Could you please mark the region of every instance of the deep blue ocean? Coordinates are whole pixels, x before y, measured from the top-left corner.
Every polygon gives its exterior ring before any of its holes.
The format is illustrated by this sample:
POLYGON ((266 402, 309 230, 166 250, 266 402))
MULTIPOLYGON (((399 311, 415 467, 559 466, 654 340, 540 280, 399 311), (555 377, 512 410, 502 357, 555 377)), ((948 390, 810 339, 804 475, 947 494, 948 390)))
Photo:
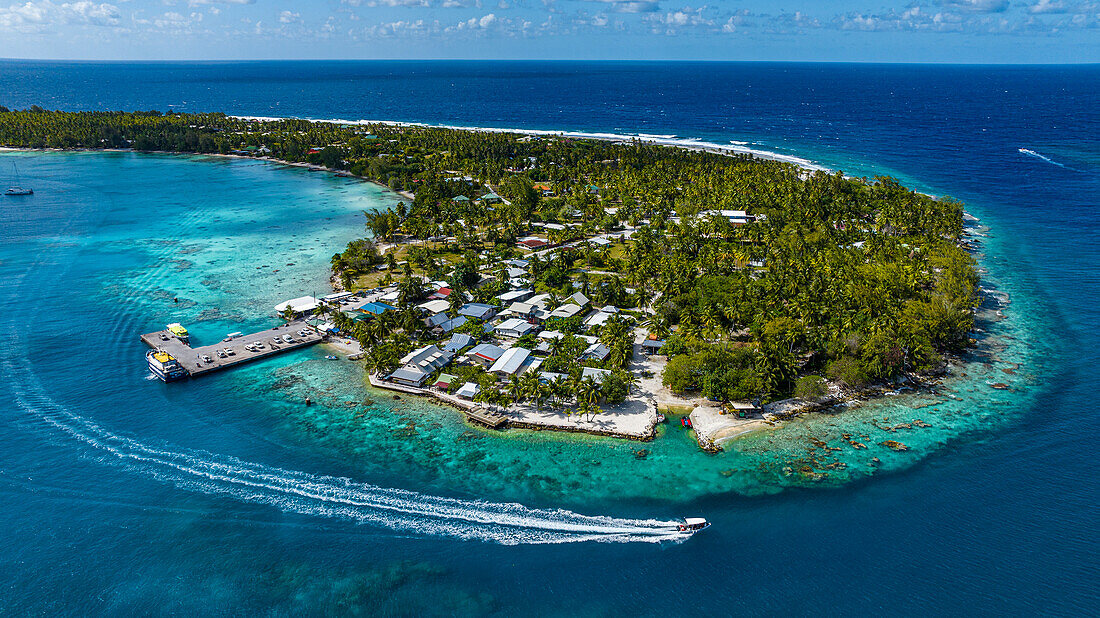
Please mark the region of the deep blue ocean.
MULTIPOLYGON (((979 337, 996 351, 973 361, 946 402, 896 400, 864 413, 899 418, 918 408, 934 427, 910 440, 914 451, 828 486, 794 487, 746 469, 770 456, 760 442, 714 457, 696 453, 685 434, 662 435, 645 463, 613 440, 472 431, 447 410, 412 402, 394 404, 363 388, 355 365, 325 361, 319 347, 211 377, 170 385, 147 379, 139 335, 182 320, 202 342, 270 323, 271 306, 289 297, 325 291, 328 257, 362 231, 362 211, 398 200, 384 188, 259 161, 131 153, 0 152, 0 178, 15 164, 35 196, 0 200, 0 514, 0 613, 19 615, 185 614, 582 615, 1100 615, 1100 478, 1096 471, 1100 272, 1100 66, 967 66, 732 63, 426 62, 79 63, 0 61, 0 105, 71 110, 222 111, 233 114, 664 136, 769 151, 860 176, 891 174, 920 191, 957 197, 980 221, 983 284, 1010 298, 1003 321, 983 325, 979 337), (684 544, 620 543, 653 520, 704 515, 716 525, 684 544), (304 410, 305 395, 321 403, 304 410)), ((775 434, 784 449, 861 418, 812 418, 775 434)))

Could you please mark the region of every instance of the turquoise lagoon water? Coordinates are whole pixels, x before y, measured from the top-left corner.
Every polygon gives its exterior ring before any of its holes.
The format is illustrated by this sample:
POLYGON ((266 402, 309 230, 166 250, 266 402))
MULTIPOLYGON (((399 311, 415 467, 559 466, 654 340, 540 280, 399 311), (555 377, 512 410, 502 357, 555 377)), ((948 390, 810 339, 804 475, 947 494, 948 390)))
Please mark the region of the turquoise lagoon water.
MULTIPOLYGON (((817 414, 733 442, 717 456, 701 453, 690 433, 670 423, 651 444, 528 430, 486 431, 466 425, 453 409, 370 389, 357 363, 327 361, 320 346, 210 377, 167 385, 149 378, 137 336, 175 320, 187 324, 198 342, 215 341, 229 331, 263 328, 274 322, 272 306, 283 298, 325 291, 329 253, 362 232, 362 210, 390 204, 399 197, 375 185, 287 166, 236 159, 119 153, 4 153, 0 164, 14 159, 27 176, 38 179, 36 196, 5 212, 8 237, 1 266, 14 285, 5 299, 5 362, 18 412, 5 442, 36 447, 4 470, 8 492, 31 492, 50 502, 130 511, 189 539, 199 529, 267 507, 316 519, 305 524, 378 539, 393 535, 483 538, 501 543, 563 541, 570 536, 530 534, 524 528, 450 526, 435 517, 380 515, 361 501, 365 494, 337 494, 330 476, 460 498, 465 510, 477 500, 522 502, 531 507, 567 507, 597 515, 610 510, 636 517, 675 517, 701 496, 771 494, 790 487, 837 486, 911 466, 961 440, 989 441, 1031 404, 1036 337, 1017 300, 990 329, 978 355, 936 394, 901 394, 835 414, 817 414), (333 494, 335 509, 281 489, 239 488, 224 477, 250 477, 250 466, 261 466, 265 477, 317 484, 333 494), (150 450, 169 456, 175 468, 145 464, 150 450), (903 441, 911 450, 899 453, 878 444, 887 438, 903 441), (840 437, 846 432, 869 448, 856 450, 840 437), (92 489, 79 480, 89 474, 107 484, 92 489), (366 523, 367 532, 350 532, 340 522, 366 523), (228 508, 208 502, 226 495, 239 504, 228 508), (931 427, 889 430, 918 419, 931 427), (1009 391, 992 389, 994 381, 1012 385, 1009 391), (54 477, 77 465, 78 475, 54 477), (651 452, 642 460, 634 455, 639 447, 651 452)), ((346 579, 352 597, 413 578, 415 591, 397 607, 416 607, 426 580, 446 579, 433 563, 398 561, 367 572, 327 573, 326 578, 346 579)), ((304 587, 318 574, 302 564, 284 564, 263 584, 266 592, 304 587)), ((455 611, 487 612, 492 603, 452 583, 441 588, 441 598, 463 603, 455 611)), ((116 590, 108 610, 143 608, 150 597, 146 574, 131 598, 116 590)), ((229 571, 245 554, 221 558, 225 587, 244 586, 229 571)), ((161 548, 156 564, 187 561, 161 548)), ((317 603, 333 599, 327 584, 315 592, 317 603)), ((584 534, 603 541, 615 538, 587 527, 584 534)), ((275 601, 295 606, 297 593, 275 601)), ((237 604, 241 590, 223 592, 237 604)))
MULTIPOLYGON (((68 211, 58 228, 38 217, 21 257, 37 261, 18 296, 36 315, 13 335, 31 369, 53 349, 65 350, 66 367, 83 367, 112 387, 113 405, 142 411, 138 419, 122 418, 119 429, 180 446, 222 452, 225 436, 179 445, 181 424, 217 424, 278 441, 281 448, 300 449, 337 459, 351 476, 382 482, 397 468, 425 490, 549 505, 589 506, 641 498, 675 502, 728 491, 744 494, 774 493, 790 486, 834 485, 909 466, 965 433, 992 429, 1012 419, 1034 374, 1026 349, 1036 341, 1017 310, 988 325, 992 336, 979 351, 989 357, 968 364, 936 394, 900 391, 882 401, 866 402, 842 413, 818 414, 734 441, 718 456, 701 453, 690 432, 671 422, 652 443, 527 431, 488 432, 465 424, 454 410, 418 400, 395 401, 391 395, 365 386, 358 363, 326 361, 324 348, 302 351, 206 379, 168 386, 149 379, 136 335, 177 320, 189 326, 196 342, 214 342, 233 330, 256 330, 275 323, 272 307, 283 298, 327 292, 327 261, 332 252, 363 232, 361 211, 391 204, 400 198, 376 185, 264 162, 210 157, 100 153, 9 153, 30 176, 46 179, 28 205, 47 213, 68 211), (900 453, 880 444, 891 438, 911 448, 900 453), (857 449, 841 436, 846 433, 868 448, 857 449), (28 287, 55 280, 61 289, 28 287), (991 388, 994 383, 1011 384, 1015 392, 991 388), (894 429, 917 420, 931 426, 894 429), (305 407, 307 397, 320 405, 305 407)), ((79 397, 60 404, 82 411, 96 400, 79 397)), ((13 255, 5 264, 12 270, 23 268, 23 260, 13 255)), ((235 443, 227 455, 251 456, 235 443)))
POLYGON ((706 455, 676 426, 648 444, 536 432, 487 432, 463 425, 454 411, 366 389, 354 363, 325 361, 323 348, 304 350, 207 378, 169 385, 148 379, 138 335, 179 319, 203 342, 272 323, 271 307, 282 299, 326 290, 328 256, 362 231, 361 210, 391 204, 397 197, 370 184, 254 161, 119 153, 0 153, 0 167, 15 159, 38 193, 0 209, 0 410, 0 488, 10 507, 0 511, 1 603, 10 612, 47 614, 202 613, 453 615, 602 615, 875 613, 1096 613, 1097 582, 1094 371, 1097 286, 1095 108, 1096 69, 664 65, 490 66, 448 64, 173 66, 0 64, 6 106, 151 108, 180 103, 179 88, 195 94, 182 107, 279 116, 253 93, 275 93, 288 113, 316 117, 381 117, 437 123, 688 135, 715 142, 741 140, 859 174, 889 171, 922 191, 957 194, 986 225, 980 247, 986 285, 1009 296, 1002 318, 981 323, 981 345, 937 395, 903 393, 838 414, 812 415, 706 455), (687 544, 614 543, 652 539, 662 520, 698 513, 716 525, 687 544), (514 84, 490 103, 461 94, 486 84, 514 84), (912 447, 898 454, 878 444, 888 438, 912 447), (313 97, 292 94, 308 73, 313 97), (917 418, 932 427, 886 430, 917 418), (348 96, 361 87, 394 95, 348 96), (850 448, 845 432, 870 448, 850 448))

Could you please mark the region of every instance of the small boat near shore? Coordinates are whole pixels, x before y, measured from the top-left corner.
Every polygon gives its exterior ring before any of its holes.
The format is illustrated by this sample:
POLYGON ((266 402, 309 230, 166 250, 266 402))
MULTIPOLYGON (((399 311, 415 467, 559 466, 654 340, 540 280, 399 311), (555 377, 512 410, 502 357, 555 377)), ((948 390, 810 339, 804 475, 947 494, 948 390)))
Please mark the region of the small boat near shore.
POLYGON ((19 179, 18 170, 13 162, 12 170, 13 168, 12 180, 11 184, 5 189, 4 195, 9 196, 24 196, 33 194, 33 189, 21 185, 19 179))

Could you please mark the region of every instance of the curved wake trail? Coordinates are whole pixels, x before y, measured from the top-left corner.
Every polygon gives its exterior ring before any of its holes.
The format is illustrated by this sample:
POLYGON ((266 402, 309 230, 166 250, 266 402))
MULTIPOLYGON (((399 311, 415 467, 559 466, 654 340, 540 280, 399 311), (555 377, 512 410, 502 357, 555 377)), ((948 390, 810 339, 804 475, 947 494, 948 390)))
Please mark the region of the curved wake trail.
POLYGON ((1024 148, 1019 148, 1018 152, 1026 156, 1029 156, 1066 169, 1071 169, 1065 165, 1037 152, 1036 151, 1024 148))
MULTIPOLYGON (((223 495, 248 503, 265 504, 289 512, 370 524, 408 533, 495 542, 508 545, 580 542, 681 542, 688 537, 677 532, 679 522, 588 516, 561 509, 532 509, 516 503, 499 503, 432 496, 406 490, 385 488, 341 478, 283 469, 198 450, 158 448, 112 432, 50 398, 24 355, 19 333, 12 321, 8 335, 0 343, 0 365, 18 408, 25 412, 22 427, 46 427, 88 447, 98 460, 190 490, 212 495, 223 495)), ((38 254, 28 268, 11 278, 3 299, 12 303, 19 298, 24 279, 47 262, 45 254, 38 254)), ((104 326, 119 335, 130 332, 136 317, 131 313, 119 313, 104 326)), ((158 267, 149 270, 134 283, 139 287, 151 280, 165 264, 158 258, 158 267)))
POLYGON ((289 512, 361 522, 412 533, 495 542, 508 545, 578 542, 646 542, 681 541, 687 538, 676 531, 678 522, 590 516, 559 509, 532 509, 516 503, 497 503, 430 496, 407 490, 385 488, 341 478, 283 469, 200 451, 174 450, 153 447, 109 431, 52 400, 42 389, 29 369, 4 362, 4 371, 12 377, 17 406, 34 418, 101 453, 101 459, 190 490, 233 497, 246 502, 266 504, 289 512))

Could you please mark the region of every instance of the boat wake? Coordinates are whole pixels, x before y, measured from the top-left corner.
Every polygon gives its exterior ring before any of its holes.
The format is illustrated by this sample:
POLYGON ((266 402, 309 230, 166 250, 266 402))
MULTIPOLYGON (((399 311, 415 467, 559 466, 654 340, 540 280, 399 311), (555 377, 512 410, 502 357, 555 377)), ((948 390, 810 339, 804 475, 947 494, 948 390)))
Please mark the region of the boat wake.
POLYGON ((341 478, 279 468, 206 452, 154 447, 108 430, 49 398, 29 368, 4 361, 4 372, 9 376, 17 406, 31 418, 85 445, 100 460, 190 490, 207 494, 228 496, 246 502, 270 505, 287 512, 352 521, 416 534, 493 542, 507 545, 582 542, 681 542, 688 537, 676 530, 680 522, 651 519, 630 519, 584 515, 561 509, 532 509, 516 503, 499 503, 432 496, 406 490, 385 488, 341 478))
POLYGON ((1018 152, 1026 156, 1029 156, 1046 162, 1056 166, 1068 169, 1067 166, 1033 150, 1019 147, 1018 152))

